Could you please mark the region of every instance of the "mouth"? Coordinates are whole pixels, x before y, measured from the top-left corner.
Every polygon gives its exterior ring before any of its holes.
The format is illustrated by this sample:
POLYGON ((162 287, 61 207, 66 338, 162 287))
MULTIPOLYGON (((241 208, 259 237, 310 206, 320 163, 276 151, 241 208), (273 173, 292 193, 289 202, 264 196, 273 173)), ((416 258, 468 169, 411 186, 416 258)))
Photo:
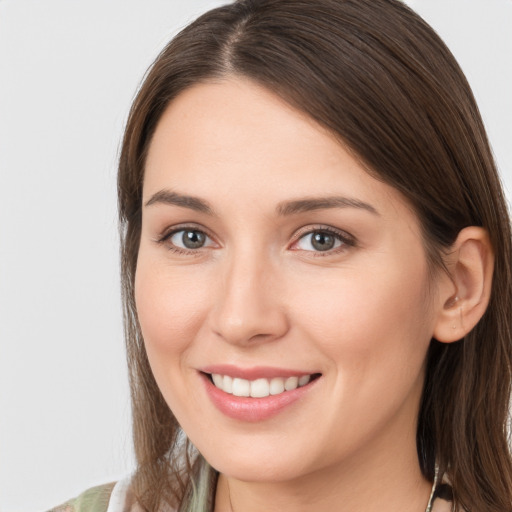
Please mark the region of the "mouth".
POLYGON ((320 373, 292 376, 288 376, 268 378, 259 378, 252 380, 215 373, 204 373, 214 386, 225 393, 238 397, 265 398, 271 396, 281 395, 305 386, 320 377, 320 373))
POLYGON ((206 393, 215 407, 224 415, 235 420, 245 422, 257 422, 269 420, 289 409, 295 403, 305 403, 306 397, 311 395, 318 386, 322 374, 284 368, 257 366, 244 368, 228 364, 219 364, 200 368, 199 374, 204 384, 206 393))

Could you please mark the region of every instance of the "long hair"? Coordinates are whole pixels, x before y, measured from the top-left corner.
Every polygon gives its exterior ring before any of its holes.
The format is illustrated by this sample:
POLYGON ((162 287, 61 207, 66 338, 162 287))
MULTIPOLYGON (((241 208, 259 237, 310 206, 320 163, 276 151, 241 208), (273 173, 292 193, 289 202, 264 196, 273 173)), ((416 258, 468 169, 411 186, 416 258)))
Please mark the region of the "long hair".
POLYGON ((120 222, 122 242, 122 283, 133 414, 135 452, 138 466, 134 484, 141 504, 151 512, 166 503, 185 505, 209 487, 211 503, 215 476, 188 444, 151 373, 138 323, 134 297, 134 281, 141 227, 141 207, 145 160, 151 137, 165 108, 181 92, 196 83, 231 76, 243 76, 265 87, 331 131, 357 157, 371 175, 399 190, 412 206, 421 223, 426 253, 432 269, 441 269, 444 255, 462 228, 473 225, 487 229, 496 256, 490 303, 480 323, 461 341, 447 345, 432 339, 427 358, 426 376, 418 421, 417 444, 419 463, 424 476, 432 482, 436 465, 451 478, 455 504, 474 511, 509 512, 512 502, 512 467, 507 435, 507 427, 511 377, 512 290, 511 261, 511 229, 506 203, 478 108, 468 84, 453 56, 431 27, 399 0, 240 0, 204 14, 178 34, 160 54, 148 72, 131 109, 122 146, 118 180, 120 222))

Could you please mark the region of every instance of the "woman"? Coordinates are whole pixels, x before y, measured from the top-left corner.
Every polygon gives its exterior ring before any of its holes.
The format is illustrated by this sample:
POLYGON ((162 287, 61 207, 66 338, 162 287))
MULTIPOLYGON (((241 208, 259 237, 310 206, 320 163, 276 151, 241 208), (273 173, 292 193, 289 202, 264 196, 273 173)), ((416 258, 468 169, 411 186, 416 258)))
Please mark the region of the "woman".
POLYGON ((289 510, 414 511, 434 510, 509 511, 512 503, 512 472, 507 437, 512 315, 511 236, 508 213, 480 116, 467 82, 446 46, 416 14, 396 0, 244 0, 210 11, 182 31, 161 53, 145 79, 130 113, 121 154, 119 180, 124 304, 138 470, 130 481, 90 491, 68 508, 82 510, 285 511, 289 510))

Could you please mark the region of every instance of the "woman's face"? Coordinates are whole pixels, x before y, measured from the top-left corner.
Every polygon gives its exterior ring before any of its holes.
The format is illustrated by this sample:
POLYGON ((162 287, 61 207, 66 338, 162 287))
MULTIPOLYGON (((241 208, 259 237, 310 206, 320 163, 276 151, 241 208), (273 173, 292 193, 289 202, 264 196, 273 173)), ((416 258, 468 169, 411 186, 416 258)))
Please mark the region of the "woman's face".
POLYGON ((319 471, 354 467, 367 457, 403 457, 403 452, 415 454, 415 425, 424 376, 424 361, 435 323, 435 283, 429 282, 426 258, 417 217, 397 191, 374 178, 329 133, 265 89, 241 78, 192 86, 171 103, 160 120, 149 149, 143 191, 143 220, 135 287, 137 309, 151 367, 162 394, 189 438, 215 468, 227 475, 245 480, 262 481, 290 480, 319 471))

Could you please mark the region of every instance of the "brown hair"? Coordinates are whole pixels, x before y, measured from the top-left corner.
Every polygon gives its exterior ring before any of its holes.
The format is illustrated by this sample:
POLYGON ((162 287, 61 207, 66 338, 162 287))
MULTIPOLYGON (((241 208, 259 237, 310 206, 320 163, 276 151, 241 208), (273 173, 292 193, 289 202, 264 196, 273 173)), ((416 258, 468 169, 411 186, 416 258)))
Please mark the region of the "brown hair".
POLYGON ((333 132, 356 155, 372 175, 396 188, 409 200, 422 224, 427 254, 433 268, 442 268, 442 253, 449 248, 462 228, 472 225, 486 227, 496 255, 490 306, 477 326, 460 342, 445 345, 433 339, 427 357, 427 371, 417 430, 417 447, 422 474, 432 481, 436 464, 452 480, 455 503, 469 510, 509 512, 512 502, 512 464, 506 435, 511 378, 512 289, 510 222, 500 183, 478 109, 466 79, 447 47, 423 20, 398 0, 241 0, 204 14, 175 37, 157 58, 144 81, 131 110, 122 147, 118 182, 122 245, 122 273, 126 333, 133 411, 134 442, 138 468, 135 483, 140 502, 148 510, 156 510, 159 503, 182 503, 188 500, 198 468, 192 467, 179 425, 162 397, 151 372, 137 320, 133 286, 141 226, 141 199, 145 157, 153 132, 168 103, 187 87, 202 81, 234 75, 246 77, 262 85, 333 132))

